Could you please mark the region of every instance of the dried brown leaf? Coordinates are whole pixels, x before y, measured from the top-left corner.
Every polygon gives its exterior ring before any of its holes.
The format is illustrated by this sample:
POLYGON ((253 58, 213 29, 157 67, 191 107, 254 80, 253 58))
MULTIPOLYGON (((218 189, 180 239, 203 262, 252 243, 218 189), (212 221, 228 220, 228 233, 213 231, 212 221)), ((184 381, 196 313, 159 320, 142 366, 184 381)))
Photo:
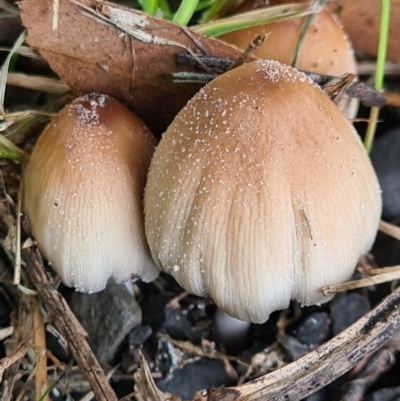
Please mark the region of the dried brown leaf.
POLYGON ((177 64, 177 53, 185 51, 196 53, 205 53, 212 56, 234 58, 239 57, 240 52, 229 45, 215 39, 205 37, 173 23, 148 16, 136 10, 121 7, 111 3, 95 0, 61 0, 58 15, 58 28, 53 32, 52 15, 52 2, 39 2, 35 0, 26 0, 21 3, 21 15, 24 26, 28 29, 27 43, 39 49, 41 54, 49 63, 52 69, 78 94, 88 93, 93 91, 106 93, 124 102, 145 121, 156 134, 163 132, 176 114, 200 88, 199 84, 173 83, 172 72, 196 71, 196 67, 177 64))

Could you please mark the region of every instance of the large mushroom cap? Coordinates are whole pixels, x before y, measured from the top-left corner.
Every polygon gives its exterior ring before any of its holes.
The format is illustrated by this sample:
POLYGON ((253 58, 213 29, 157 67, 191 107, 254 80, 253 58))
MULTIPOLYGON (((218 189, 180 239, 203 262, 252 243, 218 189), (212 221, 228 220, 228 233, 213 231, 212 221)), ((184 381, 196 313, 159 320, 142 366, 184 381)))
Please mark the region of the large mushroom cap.
POLYGON ((253 322, 264 322, 273 311, 286 308, 292 298, 305 305, 327 301, 320 287, 344 281, 352 275, 359 257, 370 249, 377 230, 381 209, 380 189, 370 162, 354 129, 335 105, 302 73, 274 61, 256 61, 230 71, 217 78, 195 95, 177 116, 162 138, 152 160, 145 192, 145 231, 154 260, 161 268, 175 277, 182 287, 199 296, 211 296, 219 307, 234 317, 253 322))
POLYGON ((63 109, 46 128, 40 137, 31 155, 24 174, 23 206, 33 234, 41 250, 67 286, 71 286, 82 292, 94 292, 102 290, 111 276, 117 283, 139 277, 149 281, 159 273, 151 258, 144 235, 142 201, 148 166, 155 147, 155 140, 143 122, 117 101, 103 95, 94 95, 78 99, 63 109))

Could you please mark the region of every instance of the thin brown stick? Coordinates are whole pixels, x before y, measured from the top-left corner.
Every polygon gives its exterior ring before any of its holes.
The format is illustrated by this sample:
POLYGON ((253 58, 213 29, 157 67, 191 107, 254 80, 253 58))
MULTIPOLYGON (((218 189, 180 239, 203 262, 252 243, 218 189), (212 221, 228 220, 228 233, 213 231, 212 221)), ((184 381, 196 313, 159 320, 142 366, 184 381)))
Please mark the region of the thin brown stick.
POLYGON ((322 288, 323 295, 328 295, 359 288, 362 288, 393 281, 400 279, 400 269, 395 270, 384 273, 372 275, 368 277, 357 280, 347 282, 339 284, 326 286, 322 288))
POLYGON ((49 317, 56 327, 59 332, 65 337, 68 342, 73 355, 78 364, 89 383, 98 401, 117 401, 117 398, 108 381, 99 363, 95 357, 85 339, 81 328, 77 327, 76 323, 76 319, 61 295, 56 289, 52 280, 45 272, 40 255, 31 248, 22 250, 22 257, 26 264, 26 272, 39 293, 46 308, 49 317))
MULTIPOLYGON (((36 367, 35 378, 35 392, 36 400, 40 399, 48 387, 47 374, 46 344, 45 333, 44 321, 40 309, 39 301, 36 300, 34 311, 33 320, 33 342, 35 346, 36 367)), ((49 395, 47 394, 43 400, 45 401, 49 401, 49 395)))
POLYGON ((16 316, 13 313, 11 318, 14 329, 13 332, 12 340, 5 343, 7 357, 15 357, 19 354, 20 358, 16 358, 15 362, 5 369, 3 382, 4 386, 1 401, 9 401, 14 399, 13 392, 15 383, 16 383, 20 376, 18 372, 21 360, 25 355, 29 348, 28 344, 31 344, 32 340, 33 315, 34 301, 34 297, 21 293, 19 295, 19 303, 18 312, 16 316))
POLYGON ((381 220, 380 224, 379 225, 379 230, 387 235, 392 237, 398 240, 400 240, 400 227, 397 226, 393 224, 381 220))
POLYGON ((28 349, 28 347, 26 344, 22 343, 16 351, 12 355, 5 357, 0 360, 0 381, 2 380, 3 374, 4 371, 13 364, 18 361, 24 357, 28 349))
POLYGON ((368 270, 367 271, 368 274, 374 275, 378 275, 384 273, 399 271, 400 271, 400 265, 396 265, 394 266, 378 268, 372 268, 368 270))

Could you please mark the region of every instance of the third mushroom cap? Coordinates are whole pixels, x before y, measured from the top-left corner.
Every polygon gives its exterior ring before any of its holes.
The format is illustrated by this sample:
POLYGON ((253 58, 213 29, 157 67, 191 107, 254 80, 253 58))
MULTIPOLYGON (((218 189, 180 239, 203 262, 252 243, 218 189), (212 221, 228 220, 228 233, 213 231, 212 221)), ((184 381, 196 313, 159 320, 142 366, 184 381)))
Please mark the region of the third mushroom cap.
POLYGON ((326 301, 320 287, 348 280, 352 274, 359 257, 370 249, 376 234, 381 211, 380 189, 373 169, 355 130, 329 98, 302 73, 274 61, 257 61, 239 67, 217 78, 199 92, 177 116, 164 135, 152 159, 145 194, 145 228, 152 255, 159 267, 173 275, 182 287, 199 296, 210 296, 222 310, 235 317, 257 323, 265 321, 273 311, 286 308, 292 298, 305 306, 326 301))

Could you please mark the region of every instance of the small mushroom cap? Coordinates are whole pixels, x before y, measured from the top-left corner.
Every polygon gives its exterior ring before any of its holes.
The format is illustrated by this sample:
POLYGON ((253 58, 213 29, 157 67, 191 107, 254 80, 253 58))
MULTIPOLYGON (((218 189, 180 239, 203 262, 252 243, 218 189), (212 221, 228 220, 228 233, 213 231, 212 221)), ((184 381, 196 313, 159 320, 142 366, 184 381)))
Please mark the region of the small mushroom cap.
POLYGON ((103 95, 91 95, 76 100, 64 108, 45 129, 35 146, 24 173, 23 207, 32 232, 38 243, 40 249, 67 286, 75 287, 80 292, 96 292, 104 289, 109 278, 113 278, 117 283, 140 277, 147 281, 155 278, 159 271, 152 261, 144 233, 142 200, 147 171, 155 146, 155 139, 142 121, 117 101, 103 95))
MULTIPOLYGON (((356 74, 356 64, 352 48, 347 36, 334 16, 324 10, 314 16, 304 36, 295 67, 301 70, 337 77, 347 73, 356 74)), ((265 33, 266 38, 263 44, 253 53, 261 58, 277 60, 285 64, 292 65, 296 46, 299 39, 302 26, 305 17, 301 17, 239 30, 218 37, 243 49, 247 47, 256 36, 265 33)))
POLYGON ((145 193, 145 230, 153 257, 160 268, 173 275, 182 287, 196 295, 212 297, 220 309, 237 318, 257 323, 264 322, 273 311, 288 307, 290 300, 295 299, 305 306, 330 300, 320 291, 323 286, 345 281, 352 275, 359 257, 370 249, 376 234, 381 211, 380 189, 373 169, 355 130, 330 99, 302 73, 275 61, 260 60, 239 67, 215 79, 192 98, 171 124, 157 148, 151 163, 145 193))
MULTIPOLYGON (((304 71, 330 76, 338 77, 348 73, 357 75, 357 69, 353 49, 339 21, 328 11, 324 10, 314 16, 303 38, 295 67, 304 71)), ((263 44, 254 51, 254 55, 266 59, 276 60, 285 64, 292 65, 296 46, 299 40, 300 34, 305 17, 301 17, 244 29, 232 32, 219 37, 220 39, 244 49, 260 34, 265 33, 266 38, 263 44)), ((349 119, 353 119, 357 114, 359 104, 358 100, 343 96, 338 106, 346 115, 349 119)), ((253 1, 246 1, 236 12, 244 12, 266 6, 265 2, 253 1)), ((287 0, 274 0, 267 3, 272 5, 291 2, 287 0)))

